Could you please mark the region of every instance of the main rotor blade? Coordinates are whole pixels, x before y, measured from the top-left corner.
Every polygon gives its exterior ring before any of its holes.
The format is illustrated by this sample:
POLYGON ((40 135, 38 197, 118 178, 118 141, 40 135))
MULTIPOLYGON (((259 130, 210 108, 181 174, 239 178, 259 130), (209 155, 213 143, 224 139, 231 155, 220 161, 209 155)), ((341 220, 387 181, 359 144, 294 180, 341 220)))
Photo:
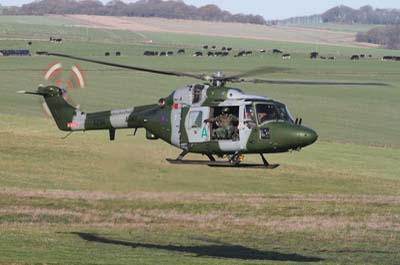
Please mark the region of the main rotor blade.
POLYGON ((41 52, 37 52, 37 54, 42 55, 55 56, 67 58, 82 61, 109 66, 115 67, 132 70, 152 73, 166 75, 184 77, 190 77, 192 78, 204 80, 204 75, 198 75, 186 73, 178 72, 166 71, 154 69, 145 68, 126 65, 108 62, 90 59, 65 54, 57 53, 41 52))
POLYGON ((345 85, 352 86, 388 86, 390 85, 384 83, 366 82, 326 82, 320 81, 322 82, 314 81, 299 81, 279 80, 273 80, 253 79, 247 80, 242 78, 241 82, 258 83, 279 84, 301 85, 340 85, 347 86, 345 85))
POLYGON ((263 67, 256 68, 246 72, 231 76, 225 77, 225 80, 233 80, 245 77, 257 76, 257 75, 274 73, 279 72, 288 72, 286 71, 291 70, 290 68, 276 67, 267 66, 263 66, 263 67))

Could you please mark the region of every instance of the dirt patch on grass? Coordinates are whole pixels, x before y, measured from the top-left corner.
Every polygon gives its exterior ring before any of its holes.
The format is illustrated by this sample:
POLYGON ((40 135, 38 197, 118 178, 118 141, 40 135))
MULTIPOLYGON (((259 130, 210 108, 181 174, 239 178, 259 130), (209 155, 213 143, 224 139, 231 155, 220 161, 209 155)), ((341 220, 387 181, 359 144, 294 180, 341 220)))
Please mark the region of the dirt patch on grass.
POLYGON ((174 202, 230 202, 234 203, 241 202, 248 204, 261 204, 273 200, 277 201, 282 200, 320 202, 341 202, 364 203, 369 204, 373 203, 382 204, 400 204, 400 196, 383 196, 361 195, 324 194, 316 194, 308 195, 298 194, 288 195, 242 194, 216 193, 191 193, 169 192, 141 192, 122 193, 108 192, 86 191, 49 190, 31 190, 11 188, 1 188, 0 195, 10 195, 18 197, 36 197, 56 199, 68 199, 99 200, 146 200, 151 201, 174 202))
POLYGON ((345 231, 349 229, 354 229, 358 231, 375 230, 400 231, 400 212, 390 212, 400 204, 400 196, 381 196, 325 194, 305 195, 300 194, 290 195, 243 194, 209 193, 147 192, 116 193, 81 191, 17 189, 13 188, 2 188, 0 192, 0 199, 10 200, 0 204, 0 226, 4 226, 24 224, 31 225, 52 225, 67 224, 72 226, 137 227, 158 227, 163 226, 214 229, 226 229, 233 228, 243 230, 250 228, 260 229, 276 232, 329 231, 345 231))
POLYGON ((136 227, 141 226, 156 227, 160 226, 179 227, 188 227, 225 229, 232 227, 241 229, 250 228, 259 228, 270 231, 279 232, 326 231, 335 231, 349 229, 366 229, 400 231, 400 216, 396 215, 370 215, 360 219, 355 217, 341 216, 292 216, 288 217, 276 216, 238 216, 228 211, 212 211, 208 213, 185 213, 175 210, 124 210, 116 209, 112 211, 108 210, 94 209, 89 211, 84 209, 72 211, 68 209, 55 209, 23 207, 0 208, 1 219, 0 217, 0 226, 7 226, 11 224, 19 224, 24 223, 28 225, 56 225, 61 223, 76 226, 80 225, 91 226, 124 227, 136 227), (57 220, 53 217, 59 217, 57 220))

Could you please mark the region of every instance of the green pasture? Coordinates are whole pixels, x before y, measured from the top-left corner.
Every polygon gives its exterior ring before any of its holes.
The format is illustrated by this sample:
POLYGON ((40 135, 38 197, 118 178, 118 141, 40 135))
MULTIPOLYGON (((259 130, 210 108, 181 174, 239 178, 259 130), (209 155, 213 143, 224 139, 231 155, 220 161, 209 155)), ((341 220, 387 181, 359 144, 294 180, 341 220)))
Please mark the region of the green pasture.
MULTIPOLYGON (((73 23, 38 17, 0 17, 0 49, 28 48, 33 52, 45 50, 140 66, 197 73, 222 71, 233 74, 264 66, 283 67, 284 71, 258 76, 270 79, 382 82, 387 83, 387 87, 236 85, 247 92, 271 97, 287 104, 294 117, 303 117, 303 123, 315 129, 320 137, 315 144, 299 152, 267 156, 272 162, 282 164, 278 169, 269 171, 249 169, 219 169, 197 166, 179 166, 167 164, 165 158, 178 156, 179 150, 163 142, 146 140, 142 130, 134 137, 129 129, 117 131, 116 142, 109 142, 107 132, 75 133, 63 140, 64 133, 57 130, 54 122, 42 115, 38 98, 15 94, 16 90, 33 90, 43 82, 43 73, 47 66, 60 58, 39 56, 25 57, 0 57, 0 264, 307 264, 395 264, 399 261, 400 225, 400 115, 400 64, 396 62, 381 62, 380 57, 385 54, 400 55, 399 51, 313 45, 159 33, 136 33, 96 29, 74 28, 73 23), (204 43, 241 49, 279 48, 293 54, 291 61, 269 53, 242 58, 195 58, 190 55, 204 43), (186 55, 167 57, 143 57, 144 50, 175 51, 185 47, 186 55), (309 60, 308 53, 315 49, 338 58, 334 61, 309 60), (353 62, 348 58, 353 53, 373 54, 373 58, 353 62), (61 31, 65 43, 55 44, 47 42, 48 35, 55 35, 61 31), (114 55, 115 51, 123 52, 121 58, 114 55), (142 43, 146 39, 154 40, 152 44, 142 43), (112 52, 111 57, 105 57, 104 52, 112 52), (34 40, 29 48, 26 40, 34 40)), ((84 111, 129 107, 156 102, 176 89, 197 81, 191 79, 159 76, 116 69, 80 62, 87 75, 87 87, 69 92, 84 111)), ((61 59, 66 77, 74 61, 61 59)), ((258 156, 247 156, 247 160, 258 161, 258 156)))

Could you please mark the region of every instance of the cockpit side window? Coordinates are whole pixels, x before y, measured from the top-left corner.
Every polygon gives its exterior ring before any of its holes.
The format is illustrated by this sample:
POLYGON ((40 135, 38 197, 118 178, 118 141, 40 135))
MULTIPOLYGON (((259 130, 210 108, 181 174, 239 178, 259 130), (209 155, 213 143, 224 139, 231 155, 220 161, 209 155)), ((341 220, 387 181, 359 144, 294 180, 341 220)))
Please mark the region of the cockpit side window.
POLYGON ((244 120, 245 126, 246 124, 249 129, 254 128, 256 125, 256 121, 255 112, 253 108, 253 105, 246 105, 245 108, 244 116, 244 120))
POLYGON ((279 117, 275 105, 271 104, 257 104, 256 107, 257 117, 259 124, 272 120, 277 120, 279 117))

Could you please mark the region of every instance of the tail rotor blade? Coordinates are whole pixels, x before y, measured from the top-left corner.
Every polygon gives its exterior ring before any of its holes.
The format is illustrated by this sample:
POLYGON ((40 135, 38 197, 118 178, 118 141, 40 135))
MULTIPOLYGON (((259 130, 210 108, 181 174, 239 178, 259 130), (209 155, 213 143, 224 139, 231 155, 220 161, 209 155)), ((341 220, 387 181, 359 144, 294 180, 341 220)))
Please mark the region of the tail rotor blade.
POLYGON ((52 117, 52 115, 49 108, 48 107, 47 103, 42 99, 40 99, 39 103, 43 114, 46 119, 51 119, 52 117))

